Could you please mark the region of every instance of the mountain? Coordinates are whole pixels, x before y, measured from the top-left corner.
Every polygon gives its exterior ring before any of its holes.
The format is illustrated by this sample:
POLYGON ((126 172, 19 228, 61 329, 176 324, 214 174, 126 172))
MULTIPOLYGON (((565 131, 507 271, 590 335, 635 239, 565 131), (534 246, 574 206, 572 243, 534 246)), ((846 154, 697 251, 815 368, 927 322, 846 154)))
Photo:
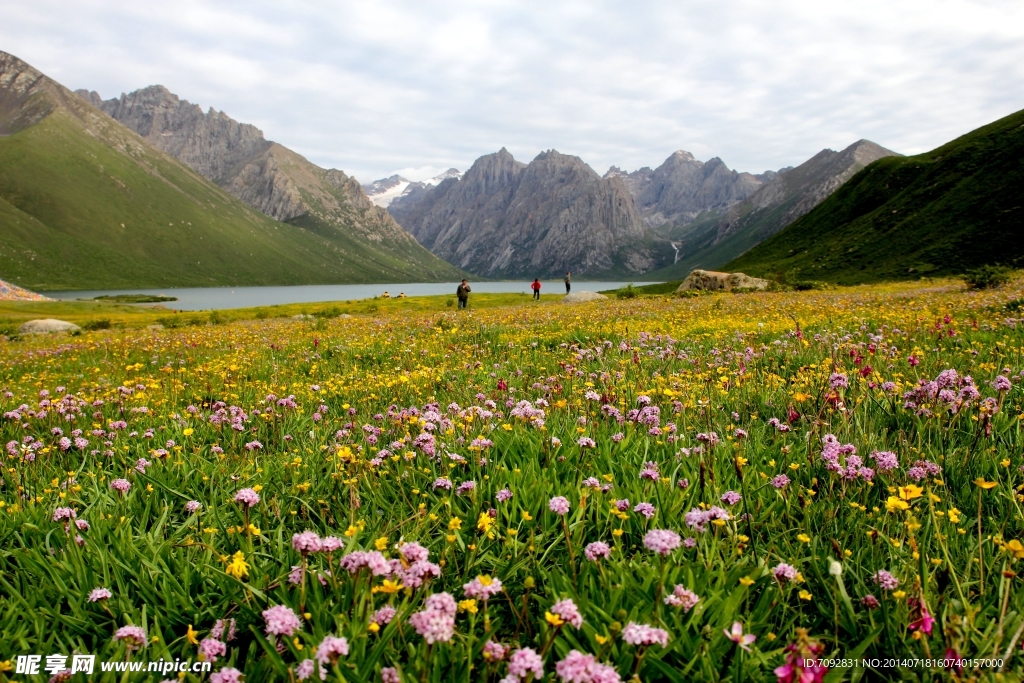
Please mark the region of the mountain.
POLYGON ((433 253, 470 272, 489 277, 556 277, 569 270, 578 275, 597 276, 637 274, 671 261, 671 246, 645 226, 625 185, 620 178, 602 178, 578 157, 565 155, 553 150, 541 153, 529 164, 520 163, 506 149, 480 158, 461 178, 448 178, 426 192, 418 202, 407 208, 394 201, 390 208, 399 222, 433 253))
POLYGON ((321 168, 286 147, 266 139, 257 127, 239 122, 212 108, 206 112, 158 84, 104 101, 96 92, 80 91, 76 93, 162 151, 168 153, 249 206, 274 219, 291 223, 333 243, 350 258, 350 273, 359 280, 421 279, 435 280, 456 278, 462 275, 427 252, 382 209, 373 205, 357 181, 339 170, 321 168))
POLYGON ((688 152, 680 150, 674 153, 655 170, 645 167, 628 174, 613 166, 605 173, 605 178, 620 177, 635 199, 638 211, 648 225, 654 228, 688 223, 707 211, 722 211, 748 197, 777 174, 771 171, 757 175, 730 170, 722 160, 716 157, 705 163, 697 160, 688 152))
POLYGON ((978 129, 929 152, 915 156, 883 158, 867 166, 805 216, 725 266, 751 274, 766 275, 785 274, 794 278, 835 282, 844 284, 932 275, 956 274, 981 265, 998 263, 1024 268, 1024 163, 1024 110, 978 129))
POLYGON ((734 204, 724 211, 711 210, 687 225, 674 227, 665 233, 679 251, 674 265, 650 274, 653 279, 681 280, 694 268, 717 268, 783 229, 787 225, 810 211, 871 162, 896 154, 868 140, 861 140, 838 152, 826 148, 796 168, 781 169, 778 173, 762 175, 767 181, 745 200, 734 204))
POLYGON ((462 174, 458 169, 450 168, 445 172, 427 180, 418 182, 410 181, 396 174, 384 179, 378 180, 362 186, 365 193, 375 205, 387 209, 392 202, 400 199, 406 201, 410 207, 424 195, 427 188, 437 185, 447 178, 459 178, 462 174))

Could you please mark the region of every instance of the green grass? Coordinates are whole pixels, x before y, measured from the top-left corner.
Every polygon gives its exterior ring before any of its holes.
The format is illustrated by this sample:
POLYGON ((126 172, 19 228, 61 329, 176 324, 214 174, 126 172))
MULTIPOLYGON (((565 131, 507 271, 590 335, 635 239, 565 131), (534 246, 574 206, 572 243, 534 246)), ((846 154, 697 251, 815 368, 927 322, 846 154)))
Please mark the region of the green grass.
POLYGON ((910 157, 889 157, 873 162, 812 211, 758 246, 725 265, 724 269, 762 276, 786 276, 790 279, 815 280, 845 284, 961 273, 985 264, 1024 265, 1024 164, 1024 112, 1018 112, 970 133, 928 153, 910 157))
POLYGON ((254 211, 167 155, 154 150, 112 120, 86 125, 68 109, 59 108, 40 122, 0 141, 0 277, 33 290, 136 288, 174 286, 269 285, 449 279, 461 273, 413 243, 392 254, 386 244, 375 245, 352 238, 333 227, 327 235, 317 234, 303 218, 286 225, 254 211))

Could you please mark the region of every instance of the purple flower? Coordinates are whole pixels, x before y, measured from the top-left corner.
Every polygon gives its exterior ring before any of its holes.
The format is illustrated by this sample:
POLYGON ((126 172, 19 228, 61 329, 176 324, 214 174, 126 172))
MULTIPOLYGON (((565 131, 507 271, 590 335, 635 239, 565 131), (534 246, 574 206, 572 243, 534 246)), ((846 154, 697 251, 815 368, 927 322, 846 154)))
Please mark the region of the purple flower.
POLYGON ((191 500, 186 503, 184 507, 186 512, 191 514, 196 512, 202 508, 202 505, 199 501, 191 500))
POLYGON ((784 563, 780 563, 772 570, 775 578, 781 585, 795 580, 798 574, 796 568, 791 565, 784 563))
POLYGON ((513 494, 511 490, 506 487, 498 492, 496 495, 496 500, 499 502, 503 502, 508 500, 512 498, 513 494))
POLYGON ((489 662, 496 662, 504 659, 510 648, 492 640, 488 640, 484 645, 482 654, 485 660, 489 662))
POLYGON ((238 491, 234 497, 234 501, 243 505, 249 508, 252 508, 260 502, 260 496, 253 488, 245 488, 238 491))
POLYGON ((833 389, 848 388, 849 385, 847 376, 842 373, 833 373, 829 379, 830 387, 833 389))
POLYGON ((597 541, 589 544, 585 547, 584 554, 587 560, 595 562, 601 559, 606 559, 610 557, 611 549, 609 545, 601 541, 597 541))
POLYGON ((97 602, 101 600, 106 600, 112 598, 112 593, 109 589, 102 587, 97 587, 91 591, 88 597, 88 602, 97 602))
POLYGON ((1009 391, 1012 387, 1012 383, 1009 378, 1003 375, 998 375, 992 383, 993 388, 997 391, 1002 392, 1009 391))
POLYGON ((617 510, 622 511, 627 511, 630 507, 630 501, 627 499, 622 499, 620 500, 616 500, 614 504, 617 510))
POLYGON ((371 622, 375 623, 381 626, 389 624, 397 613, 397 609, 389 605, 383 606, 374 613, 371 618, 371 622))
POLYGON ((130 488, 131 484, 128 480, 121 478, 112 480, 109 484, 110 488, 122 494, 126 493, 130 488))
POLYGON ((645 502, 640 502, 633 509, 634 512, 641 514, 646 518, 650 519, 654 517, 656 513, 656 508, 651 503, 645 502))
POLYGON ((596 442, 592 439, 588 437, 582 437, 577 441, 577 445, 581 448, 592 448, 596 447, 596 442))
POLYGON ((898 466, 898 459, 895 453, 887 451, 875 451, 869 456, 874 459, 875 459, 878 470, 882 472, 888 472, 897 468, 898 466))
POLYGON ((472 491, 476 488, 476 482, 472 480, 468 480, 463 482, 457 487, 456 492, 457 495, 463 495, 472 491))
POLYGON ((570 503, 564 496, 557 496, 550 499, 548 507, 553 513, 560 515, 564 515, 568 513, 570 509, 570 503))
POLYGON ((722 501, 729 505, 736 505, 742 498, 741 494, 737 492, 731 490, 724 493, 721 497, 722 501))
POLYGON ((433 488, 437 489, 439 488, 447 490, 451 490, 452 486, 452 483, 450 479, 446 477, 438 477, 433 483, 433 488))
POLYGON ((396 668, 392 667, 383 667, 381 670, 381 679, 382 683, 400 683, 400 676, 396 668))
POLYGON ((267 635, 284 636, 290 637, 294 635, 295 631, 301 628, 301 620, 290 607, 282 605, 277 605, 265 610, 262 614, 266 623, 266 631, 267 635))
POLYGON ((502 591, 502 582, 498 579, 482 575, 475 578, 471 581, 463 585, 465 595, 469 598, 485 601, 502 591))
POLYGON ((295 668, 295 676, 297 680, 304 681, 310 678, 314 674, 316 663, 311 659, 306 658, 295 668))
POLYGON ((637 647, 648 646, 655 644, 659 644, 663 647, 667 647, 669 636, 667 631, 644 624, 639 624, 635 622, 629 622, 622 632, 622 639, 626 642, 637 647))
POLYGON ((891 591, 896 589, 899 584, 899 580, 886 570, 878 570, 872 577, 873 581, 877 584, 884 590, 891 591))
POLYGON ((419 635, 423 637, 429 645, 437 642, 448 642, 454 635, 454 616, 443 611, 429 608, 409 616, 409 622, 419 635))
POLYGON ((621 676, 610 666, 598 662, 594 655, 584 654, 576 650, 571 650, 562 660, 556 663, 555 668, 556 673, 562 683, 621 683, 621 676))
POLYGON ((787 475, 783 474, 779 474, 771 480, 771 485, 776 489, 781 489, 786 487, 790 483, 790 479, 787 475))
POLYGON ((880 606, 880 602, 874 595, 868 594, 863 597, 860 602, 866 608, 870 610, 876 609, 880 606))
POLYGON ((671 530, 657 529, 653 529, 648 531, 644 538, 644 546, 648 549, 663 556, 667 556, 681 545, 682 540, 679 534, 671 530))
POLYGON ((54 510, 53 517, 53 521, 61 521, 74 519, 77 513, 74 508, 68 507, 59 507, 54 510))

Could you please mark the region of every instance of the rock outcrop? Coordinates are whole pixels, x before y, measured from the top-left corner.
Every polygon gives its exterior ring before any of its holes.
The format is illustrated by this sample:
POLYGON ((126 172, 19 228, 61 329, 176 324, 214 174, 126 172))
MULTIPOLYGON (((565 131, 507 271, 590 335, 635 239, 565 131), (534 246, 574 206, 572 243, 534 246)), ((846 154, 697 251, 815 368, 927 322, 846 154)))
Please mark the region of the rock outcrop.
POLYGON ((718 291, 729 291, 741 289, 752 290, 765 290, 769 285, 769 281, 759 278, 750 277, 743 273, 730 273, 695 269, 680 285, 676 291, 681 292, 689 290, 718 291))
POLYGON ((81 328, 73 323, 56 319, 39 319, 29 321, 21 325, 18 330, 19 334, 25 335, 36 334, 63 333, 70 333, 79 332, 81 328))
POLYGON ((642 222, 631 195, 620 178, 602 178, 577 157, 565 155, 553 150, 541 153, 529 164, 520 163, 506 149, 480 158, 460 179, 446 179, 410 208, 392 205, 395 216, 424 246, 442 258, 466 270, 486 277, 558 277, 568 270, 578 274, 635 274, 649 270, 671 259, 671 245, 655 236, 642 222))
POLYGON ((588 291, 580 291, 578 292, 574 292, 564 296, 560 302, 564 304, 576 304, 602 300, 606 300, 608 297, 599 293, 588 291))

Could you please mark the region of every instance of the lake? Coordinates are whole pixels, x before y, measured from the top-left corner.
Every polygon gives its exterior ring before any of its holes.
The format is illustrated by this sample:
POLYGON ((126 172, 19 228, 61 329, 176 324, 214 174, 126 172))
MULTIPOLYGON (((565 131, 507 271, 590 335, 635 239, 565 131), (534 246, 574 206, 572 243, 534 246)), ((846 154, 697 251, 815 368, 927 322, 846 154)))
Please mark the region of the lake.
MULTIPOLYGON (((386 291, 393 297, 403 292, 406 296, 420 296, 449 294, 454 296, 458 282, 445 283, 409 283, 249 287, 177 288, 132 290, 45 292, 48 297, 63 300, 92 299, 98 296, 124 294, 144 294, 173 296, 178 300, 161 304, 167 308, 181 310, 201 310, 241 308, 282 304, 357 300, 377 297, 386 291)), ((475 282, 470 281, 473 293, 530 293, 530 281, 509 281, 475 282)), ((626 286, 629 282, 603 281, 573 281, 572 291, 602 291, 626 286)), ((560 280, 542 282, 542 294, 564 293, 564 283, 560 280)), ((653 283, 649 282, 633 282, 636 286, 653 283)))

